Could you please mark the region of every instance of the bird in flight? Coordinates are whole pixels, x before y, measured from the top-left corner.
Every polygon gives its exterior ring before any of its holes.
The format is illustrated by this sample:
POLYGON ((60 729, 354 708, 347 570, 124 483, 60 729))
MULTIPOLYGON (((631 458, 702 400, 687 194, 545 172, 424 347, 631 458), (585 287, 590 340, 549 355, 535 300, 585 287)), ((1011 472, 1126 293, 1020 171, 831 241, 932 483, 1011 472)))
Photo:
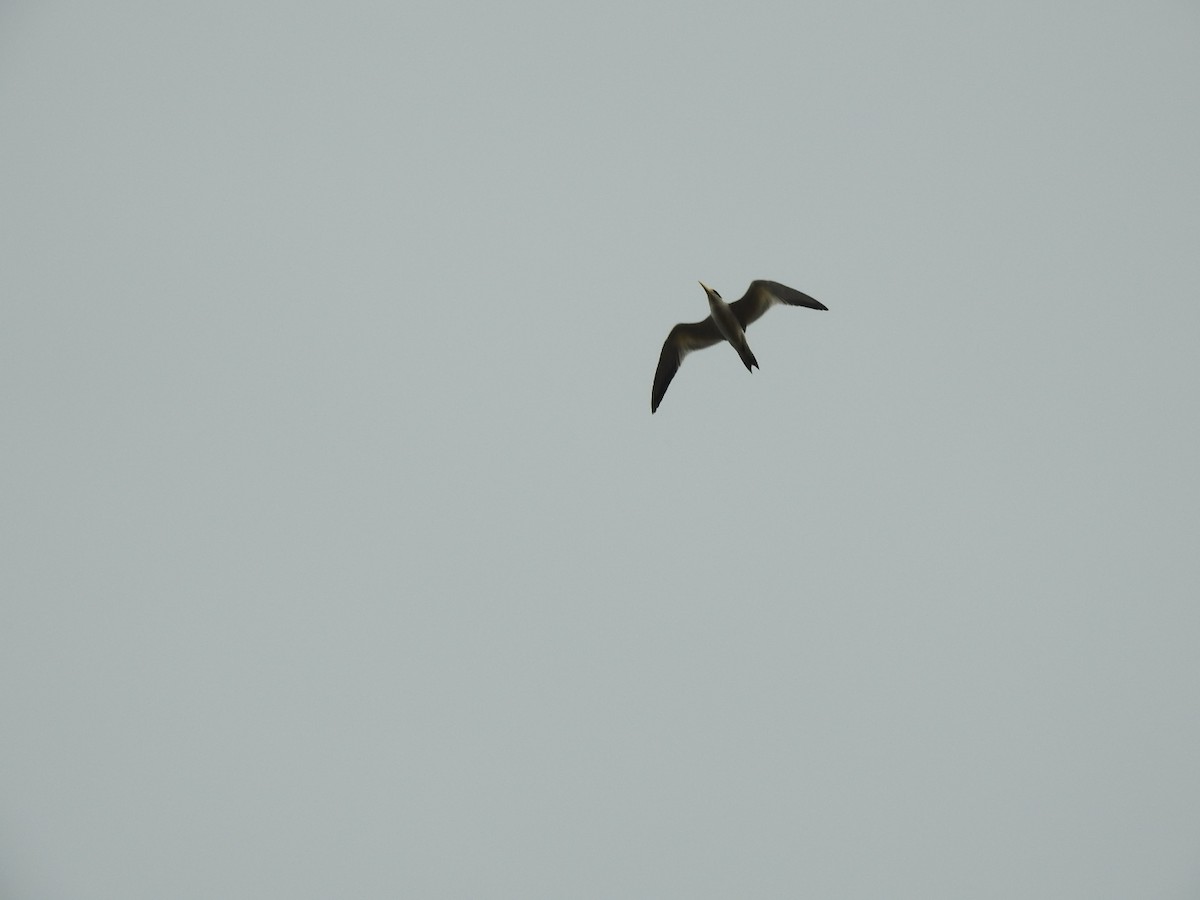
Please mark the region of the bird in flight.
POLYGON ((826 306, 808 295, 776 282, 764 280, 752 281, 744 297, 732 303, 726 303, 718 292, 701 282, 701 286, 706 292, 711 314, 703 322, 675 324, 664 343, 653 383, 651 409, 653 414, 660 405, 668 387, 688 353, 726 341, 732 345, 749 371, 758 365, 745 337, 745 330, 775 304, 806 307, 819 310, 828 310, 826 306))

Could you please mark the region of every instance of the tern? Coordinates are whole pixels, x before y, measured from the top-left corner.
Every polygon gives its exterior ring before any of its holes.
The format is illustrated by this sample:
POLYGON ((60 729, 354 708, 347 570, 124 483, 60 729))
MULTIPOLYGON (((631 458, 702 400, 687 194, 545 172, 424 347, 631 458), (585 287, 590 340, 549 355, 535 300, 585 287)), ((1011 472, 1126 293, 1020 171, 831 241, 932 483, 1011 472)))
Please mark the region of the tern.
POLYGON ((759 365, 745 337, 745 329, 764 315, 766 311, 776 304, 805 307, 818 310, 828 310, 825 305, 808 295, 776 282, 765 280, 754 280, 742 298, 732 303, 726 303, 717 291, 700 281, 700 285, 706 292, 711 314, 701 322, 675 324, 664 342, 653 383, 651 409, 653 414, 660 405, 668 387, 688 353, 726 341, 732 345, 749 372, 759 365))

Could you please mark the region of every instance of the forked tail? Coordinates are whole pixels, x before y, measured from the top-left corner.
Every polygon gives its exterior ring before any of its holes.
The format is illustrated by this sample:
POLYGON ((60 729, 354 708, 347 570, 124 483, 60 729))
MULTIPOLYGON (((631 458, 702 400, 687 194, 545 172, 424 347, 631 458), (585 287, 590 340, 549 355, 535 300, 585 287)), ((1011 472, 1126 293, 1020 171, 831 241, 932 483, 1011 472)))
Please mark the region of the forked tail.
POLYGON ((758 367, 758 363, 747 342, 744 341, 739 344, 733 344, 748 371, 752 371, 754 367, 758 367))

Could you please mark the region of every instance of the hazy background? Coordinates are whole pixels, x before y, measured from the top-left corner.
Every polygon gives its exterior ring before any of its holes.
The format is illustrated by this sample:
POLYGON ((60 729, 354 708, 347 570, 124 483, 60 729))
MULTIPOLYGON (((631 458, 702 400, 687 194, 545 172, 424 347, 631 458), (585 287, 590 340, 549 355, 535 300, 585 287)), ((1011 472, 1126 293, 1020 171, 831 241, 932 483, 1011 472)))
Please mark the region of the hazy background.
POLYGON ((1194 898, 1200 896, 1200 416, 1200 51, 1198 3, 561 3, 25 2, 0 6, 0 897, 117 898, 1194 898), (707 314, 700 278, 733 299, 760 276, 816 295, 831 311, 775 309, 749 333, 762 369, 750 377, 729 347, 691 356, 652 418, 650 380, 669 327, 707 314))

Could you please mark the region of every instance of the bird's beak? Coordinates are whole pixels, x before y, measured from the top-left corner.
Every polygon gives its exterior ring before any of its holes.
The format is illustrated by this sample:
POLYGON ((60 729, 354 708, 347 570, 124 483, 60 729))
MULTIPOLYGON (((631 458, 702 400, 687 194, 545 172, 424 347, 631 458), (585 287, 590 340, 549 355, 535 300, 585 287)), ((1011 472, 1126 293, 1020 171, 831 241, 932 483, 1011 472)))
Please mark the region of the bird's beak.
POLYGON ((704 282, 700 281, 699 284, 704 289, 706 293, 711 294, 712 292, 711 288, 708 287, 704 282))

